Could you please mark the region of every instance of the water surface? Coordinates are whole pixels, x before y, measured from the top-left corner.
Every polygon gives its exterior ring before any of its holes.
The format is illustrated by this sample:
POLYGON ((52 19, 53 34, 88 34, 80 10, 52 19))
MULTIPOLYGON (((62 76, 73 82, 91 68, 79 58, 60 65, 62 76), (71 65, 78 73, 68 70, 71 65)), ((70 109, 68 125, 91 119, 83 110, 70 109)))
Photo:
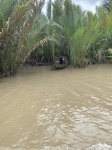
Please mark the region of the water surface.
POLYGON ((71 67, 62 70, 58 70, 50 71, 50 67, 23 67, 20 73, 16 77, 12 77, 4 78, 0 79, 0 150, 67 150, 112 150, 112 65, 108 64, 103 65, 95 65, 82 69, 75 69, 71 67))

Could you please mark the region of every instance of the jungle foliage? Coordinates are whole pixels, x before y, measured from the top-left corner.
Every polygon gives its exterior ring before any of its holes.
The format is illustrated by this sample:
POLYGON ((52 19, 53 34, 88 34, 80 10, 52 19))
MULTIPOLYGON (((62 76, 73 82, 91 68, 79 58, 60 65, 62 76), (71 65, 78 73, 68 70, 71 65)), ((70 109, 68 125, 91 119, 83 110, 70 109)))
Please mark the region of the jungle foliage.
POLYGON ((112 57, 112 53, 110 49, 112 48, 112 1, 104 1, 101 7, 96 7, 96 13, 94 14, 88 11, 83 11, 79 6, 72 3, 72 0, 56 0, 53 2, 50 0, 48 1, 46 10, 46 14, 42 12, 42 8, 45 2, 44 0, 10 0, 0 0, 0 74, 14 74, 19 71, 25 62, 29 59, 39 63, 43 57, 43 55, 48 64, 48 62, 53 63, 54 57, 58 55, 62 55, 67 56, 69 62, 74 66, 84 67, 88 64, 111 62, 112 57))
POLYGON ((35 49, 41 45, 49 40, 53 40, 53 35, 49 36, 46 36, 42 38, 40 35, 43 31, 47 24, 46 23, 46 19, 45 15, 41 13, 41 10, 44 3, 44 0, 36 1, 38 0, 18 0, 14 1, 4 0, 0 2, 0 20, 1 24, 0 29, 0 69, 2 74, 6 74, 10 73, 14 74, 18 71, 19 71, 22 66, 26 60, 35 49))

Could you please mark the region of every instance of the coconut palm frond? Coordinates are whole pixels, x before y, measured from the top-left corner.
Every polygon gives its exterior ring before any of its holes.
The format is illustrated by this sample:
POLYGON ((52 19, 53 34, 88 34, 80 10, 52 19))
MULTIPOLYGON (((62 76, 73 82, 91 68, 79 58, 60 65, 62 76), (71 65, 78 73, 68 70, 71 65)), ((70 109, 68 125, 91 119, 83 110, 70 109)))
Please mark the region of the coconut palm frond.
POLYGON ((52 41, 56 40, 53 38, 59 38, 59 36, 57 35, 51 35, 53 36, 48 36, 36 43, 32 46, 30 48, 26 54, 23 58, 22 62, 18 70, 19 71, 26 60, 30 55, 34 50, 35 52, 35 49, 39 47, 39 46, 44 44, 45 43, 49 41, 50 41, 54 40, 52 41))
MULTIPOLYGON (((14 70, 16 71, 20 65, 21 61, 21 60, 25 55, 24 49, 26 49, 27 42, 31 42, 29 41, 28 40, 28 36, 34 27, 35 26, 33 23, 37 14, 41 8, 44 2, 44 0, 38 1, 34 0, 33 2, 32 0, 27 2, 27 0, 25 1, 20 0, 18 4, 14 6, 13 12, 8 20, 8 21, 4 19, 3 21, 2 19, 2 31, 0 34, 0 53, 2 54, 0 60, 2 67, 4 71, 5 72, 9 70, 14 70), (8 67, 7 65, 8 63, 8 67)), ((41 30, 40 27, 39 30, 41 30)), ((37 34, 39 33, 38 31, 37 34)), ((35 42, 37 42, 36 40, 35 42)))

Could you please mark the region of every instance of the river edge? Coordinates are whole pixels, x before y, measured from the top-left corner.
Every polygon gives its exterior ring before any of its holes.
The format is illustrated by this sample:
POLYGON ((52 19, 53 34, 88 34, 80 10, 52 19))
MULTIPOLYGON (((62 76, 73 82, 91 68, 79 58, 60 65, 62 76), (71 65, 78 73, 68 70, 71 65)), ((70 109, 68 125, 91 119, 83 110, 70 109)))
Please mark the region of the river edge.
POLYGON ((21 74, 21 73, 24 69, 25 68, 29 70, 30 67, 30 69, 33 68, 38 68, 36 69, 41 68, 48 68, 49 71, 59 71, 63 70, 67 68, 80 69, 84 70, 85 69, 89 67, 95 66, 106 65, 112 65, 111 63, 99 63, 101 64, 97 63, 99 64, 94 64, 88 65, 85 67, 80 67, 82 68, 78 67, 74 67, 74 66, 70 64, 66 67, 64 68, 56 69, 51 65, 36 66, 28 65, 23 65, 23 66, 19 72, 14 74, 9 72, 6 74, 0 74, 0 78, 13 77, 17 76, 17 75, 21 74))

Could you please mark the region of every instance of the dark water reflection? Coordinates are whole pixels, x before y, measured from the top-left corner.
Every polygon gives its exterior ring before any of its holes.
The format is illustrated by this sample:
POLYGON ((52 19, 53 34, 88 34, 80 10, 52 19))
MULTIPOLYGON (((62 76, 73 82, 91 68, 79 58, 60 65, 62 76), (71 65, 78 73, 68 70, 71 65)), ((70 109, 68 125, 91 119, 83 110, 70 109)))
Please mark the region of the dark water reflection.
POLYGON ((0 150, 25 150, 29 149, 36 150, 84 150, 112 150, 112 83, 112 65, 105 64, 107 65, 99 65, 91 66, 87 68, 83 69, 74 69, 70 67, 66 69, 62 70, 54 71, 49 71, 49 67, 24 67, 21 73, 14 78, 10 78, 0 79, 0 108, 1 112, 0 119, 0 150))

